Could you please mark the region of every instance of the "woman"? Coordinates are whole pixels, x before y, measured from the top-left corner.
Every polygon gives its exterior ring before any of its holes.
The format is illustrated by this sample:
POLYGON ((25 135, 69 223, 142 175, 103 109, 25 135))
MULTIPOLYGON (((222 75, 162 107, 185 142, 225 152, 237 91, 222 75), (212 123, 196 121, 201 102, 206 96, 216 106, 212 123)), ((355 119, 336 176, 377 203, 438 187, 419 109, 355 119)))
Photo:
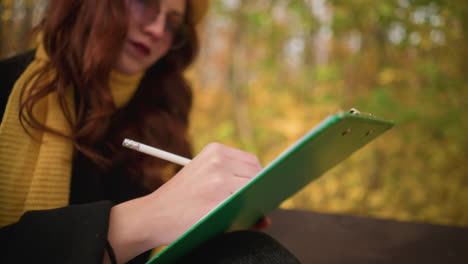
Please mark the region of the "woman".
MULTIPOLYGON (((188 157, 192 156, 187 136, 191 94, 190 87, 183 75, 184 70, 192 63, 197 53, 198 45, 195 26, 206 10, 207 0, 84 0, 70 1, 52 0, 45 20, 39 28, 39 44, 35 58, 16 83, 10 95, 0 129, 0 182, 2 189, 0 196, 0 220, 3 263, 36 261, 48 263, 66 263, 143 262, 148 258, 147 250, 171 243, 211 209, 249 181, 262 168, 254 155, 214 143, 207 146, 183 169, 168 163, 121 147, 122 138, 128 137, 188 157)), ((195 255, 202 256, 204 263, 209 253, 198 250, 196 254, 188 257, 188 261, 197 262, 195 255)), ((281 252, 275 245, 274 252, 281 252)))

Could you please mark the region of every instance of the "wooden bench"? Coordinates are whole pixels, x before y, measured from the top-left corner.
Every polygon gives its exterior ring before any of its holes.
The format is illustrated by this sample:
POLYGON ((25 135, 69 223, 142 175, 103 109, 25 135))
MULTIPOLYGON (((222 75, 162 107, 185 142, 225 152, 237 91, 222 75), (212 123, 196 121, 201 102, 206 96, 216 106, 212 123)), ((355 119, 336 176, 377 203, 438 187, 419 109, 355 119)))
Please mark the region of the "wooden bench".
POLYGON ((273 222, 272 227, 266 232, 278 240, 304 263, 311 263, 315 264, 324 263, 328 264, 339 263, 396 263, 400 264, 409 263, 461 263, 468 264, 468 228, 435 225, 418 223, 393 221, 343 215, 336 215, 294 210, 281 210, 277 209, 270 216, 273 222))

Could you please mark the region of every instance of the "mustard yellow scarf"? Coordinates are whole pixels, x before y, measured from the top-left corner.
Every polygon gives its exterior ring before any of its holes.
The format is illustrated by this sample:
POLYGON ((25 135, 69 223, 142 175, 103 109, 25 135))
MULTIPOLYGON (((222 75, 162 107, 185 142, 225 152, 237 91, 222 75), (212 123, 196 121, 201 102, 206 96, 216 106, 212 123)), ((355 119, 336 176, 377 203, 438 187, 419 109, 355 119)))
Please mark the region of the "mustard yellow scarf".
MULTIPOLYGON (((17 222, 24 212, 34 210, 51 209, 66 206, 69 201, 73 146, 71 140, 35 129, 28 129, 32 137, 25 132, 19 121, 20 93, 26 82, 39 69, 44 65, 48 58, 42 46, 37 49, 34 61, 30 64, 15 84, 9 98, 0 128, 0 227, 17 222)), ((35 117, 43 124, 67 135, 71 135, 71 129, 59 105, 57 96, 55 92, 38 102, 34 110, 35 117)), ((138 74, 130 76, 112 72, 110 79, 110 86, 117 108, 125 105, 133 95, 143 74, 138 74)), ((73 90, 71 86, 66 95, 66 99, 69 103, 70 109, 74 110, 73 97, 73 90)))

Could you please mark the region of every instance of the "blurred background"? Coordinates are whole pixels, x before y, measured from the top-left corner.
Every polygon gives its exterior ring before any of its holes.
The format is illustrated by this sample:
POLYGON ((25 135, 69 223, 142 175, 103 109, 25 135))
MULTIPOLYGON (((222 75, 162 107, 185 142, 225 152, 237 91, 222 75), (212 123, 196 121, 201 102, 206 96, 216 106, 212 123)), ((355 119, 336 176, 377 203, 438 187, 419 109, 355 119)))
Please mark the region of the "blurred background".
MULTIPOLYGON (((281 208, 288 208, 449 225, 468 226, 468 116, 464 113, 468 108, 468 0, 353 0, 216 0, 200 30, 202 41, 202 50, 198 61, 188 74, 194 86, 195 103, 192 115, 192 136, 196 153, 207 143, 216 141, 255 153, 265 165, 296 140, 330 114, 353 107, 396 122, 394 128, 282 204, 281 208)), ((32 26, 38 23, 46 10, 47 0, 0 0, 0 60, 20 53, 31 47, 25 39, 32 26)))

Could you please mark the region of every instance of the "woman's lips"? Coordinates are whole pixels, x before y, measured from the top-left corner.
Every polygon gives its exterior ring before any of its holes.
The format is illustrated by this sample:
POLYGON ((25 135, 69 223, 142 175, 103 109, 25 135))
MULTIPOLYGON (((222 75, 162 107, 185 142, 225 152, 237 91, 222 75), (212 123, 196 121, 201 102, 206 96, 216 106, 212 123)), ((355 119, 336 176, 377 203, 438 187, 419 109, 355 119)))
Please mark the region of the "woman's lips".
POLYGON ((129 41, 131 46, 133 47, 134 51, 136 51, 137 55, 142 56, 140 57, 145 57, 149 56, 151 52, 149 48, 145 45, 139 42, 131 41, 129 41))

